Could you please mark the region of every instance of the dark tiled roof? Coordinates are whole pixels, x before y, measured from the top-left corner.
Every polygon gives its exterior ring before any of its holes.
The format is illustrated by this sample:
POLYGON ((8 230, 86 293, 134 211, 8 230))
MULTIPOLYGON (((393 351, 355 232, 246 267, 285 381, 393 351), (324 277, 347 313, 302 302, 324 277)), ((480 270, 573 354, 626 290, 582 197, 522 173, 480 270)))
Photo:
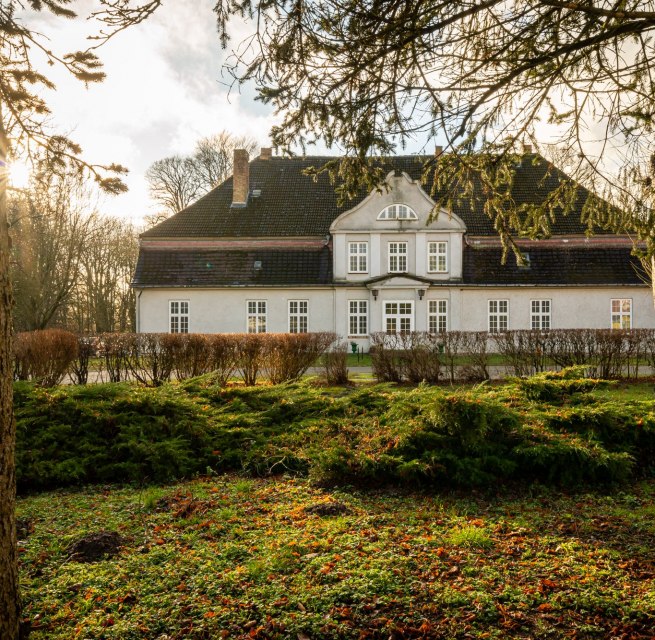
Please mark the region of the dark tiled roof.
POLYGON ((184 287, 295 285, 323 285, 332 283, 332 257, 328 247, 316 250, 179 250, 148 248, 141 247, 133 283, 137 287, 161 286, 184 287), (261 262, 261 270, 255 269, 255 262, 261 262))
POLYGON ((464 249, 463 280, 465 284, 494 285, 634 285, 645 284, 639 275, 644 273, 639 262, 627 247, 579 247, 571 248, 565 247, 531 248, 527 251, 530 261, 530 267, 519 267, 513 254, 509 255, 505 265, 501 265, 501 249, 496 247, 469 247, 464 249))
MULTIPOLYGON (((255 250, 182 250, 141 248, 133 284, 138 287, 296 286, 332 285, 332 254, 328 246, 318 250, 259 249, 255 250), (261 270, 255 270, 255 261, 261 262, 261 270)), ((460 283, 465 285, 639 285, 644 283, 639 276, 642 271, 638 261, 626 247, 567 247, 529 248, 530 268, 517 267, 514 255, 510 254, 505 265, 501 265, 501 249, 497 247, 466 247, 464 251, 463 277, 460 283)))
MULTIPOLYGON (((364 191, 343 206, 338 206, 334 187, 324 173, 315 181, 301 172, 311 166, 320 167, 332 158, 324 156, 302 158, 274 157, 268 160, 254 159, 250 164, 250 190, 261 189, 261 195, 255 198, 251 197, 245 208, 231 208, 232 192, 232 177, 228 180, 182 211, 144 233, 145 238, 206 237, 255 237, 322 236, 328 233, 331 224, 338 215, 352 208, 367 196, 364 191)), ((547 194, 554 190, 564 175, 540 156, 532 154, 524 157, 514 176, 512 196, 516 204, 541 202, 547 194)), ((478 187, 472 206, 470 199, 456 204, 453 211, 463 219, 470 235, 495 235, 492 223, 483 210, 484 199, 478 187)), ((588 192, 581 188, 575 212, 559 218, 552 228, 553 234, 570 234, 585 233, 586 227, 580 223, 580 213, 588 192)), ((406 171, 414 180, 421 177, 425 157, 413 156, 399 156, 388 162, 386 168, 406 171)), ((432 186, 429 182, 423 186, 427 193, 431 193, 432 186)))

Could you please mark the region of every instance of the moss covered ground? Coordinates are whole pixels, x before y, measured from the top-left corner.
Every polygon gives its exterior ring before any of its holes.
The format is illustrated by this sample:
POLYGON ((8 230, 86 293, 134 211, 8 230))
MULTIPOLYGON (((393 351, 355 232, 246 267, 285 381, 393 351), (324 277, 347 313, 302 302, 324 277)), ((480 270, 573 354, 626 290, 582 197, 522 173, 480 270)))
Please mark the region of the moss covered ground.
POLYGON ((249 478, 229 473, 176 484, 138 488, 103 486, 43 493, 19 499, 18 514, 21 520, 20 563, 25 619, 32 622, 32 640, 268 638, 316 639, 411 638, 582 638, 652 639, 655 626, 655 482, 645 480, 613 493, 563 492, 537 486, 495 495, 495 490, 444 492, 315 487, 304 477, 249 478), (70 545, 81 537, 99 531, 118 532, 123 543, 117 556, 83 564, 70 555, 70 545))

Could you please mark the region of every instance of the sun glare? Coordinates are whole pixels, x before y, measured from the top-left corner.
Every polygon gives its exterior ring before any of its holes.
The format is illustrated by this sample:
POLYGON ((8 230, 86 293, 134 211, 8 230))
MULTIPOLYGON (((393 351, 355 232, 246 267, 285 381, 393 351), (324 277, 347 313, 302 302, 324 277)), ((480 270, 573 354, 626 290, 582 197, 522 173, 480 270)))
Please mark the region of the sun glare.
POLYGON ((19 161, 15 161, 9 164, 9 181, 11 186, 20 189, 28 187, 31 169, 27 164, 19 161))

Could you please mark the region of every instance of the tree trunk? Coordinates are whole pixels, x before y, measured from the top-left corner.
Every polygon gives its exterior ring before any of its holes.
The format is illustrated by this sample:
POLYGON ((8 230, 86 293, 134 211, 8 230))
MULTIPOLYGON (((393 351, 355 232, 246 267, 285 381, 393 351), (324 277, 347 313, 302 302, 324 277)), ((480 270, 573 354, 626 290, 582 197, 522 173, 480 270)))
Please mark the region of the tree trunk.
POLYGON ((19 604, 15 514, 15 426, 13 414, 13 392, 11 354, 12 327, 11 322, 12 296, 9 276, 10 254, 10 245, 7 215, 7 141, 0 112, 0 637, 4 640, 17 640, 19 636, 19 604))

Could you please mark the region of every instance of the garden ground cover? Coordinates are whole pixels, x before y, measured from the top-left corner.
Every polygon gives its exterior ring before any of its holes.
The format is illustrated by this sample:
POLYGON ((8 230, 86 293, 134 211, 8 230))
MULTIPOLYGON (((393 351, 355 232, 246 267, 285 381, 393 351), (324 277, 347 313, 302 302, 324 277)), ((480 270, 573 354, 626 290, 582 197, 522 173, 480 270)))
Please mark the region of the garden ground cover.
POLYGON ((652 639, 655 627, 655 481, 645 480, 612 494, 582 492, 570 495, 535 486, 497 496, 490 491, 428 493, 393 490, 320 489, 303 478, 251 478, 224 474, 172 485, 137 488, 105 486, 45 493, 19 499, 21 576, 25 619, 32 621, 33 640, 136 639, 290 638, 300 640, 327 638, 583 638, 652 639), (79 563, 70 554, 70 545, 80 537, 98 531, 118 532, 123 544, 117 556, 92 563, 79 563))
POLYGON ((241 471, 256 476, 286 473, 308 476, 317 484, 328 485, 432 487, 468 487, 537 482, 569 488, 614 486, 653 474, 655 460, 655 401, 649 384, 620 386, 580 377, 577 371, 545 374, 505 383, 460 387, 405 387, 387 384, 325 388, 312 379, 281 385, 217 387, 210 375, 152 389, 128 383, 42 389, 23 382, 14 387, 17 424, 17 478, 20 492, 108 482, 161 483, 213 472, 241 471))

